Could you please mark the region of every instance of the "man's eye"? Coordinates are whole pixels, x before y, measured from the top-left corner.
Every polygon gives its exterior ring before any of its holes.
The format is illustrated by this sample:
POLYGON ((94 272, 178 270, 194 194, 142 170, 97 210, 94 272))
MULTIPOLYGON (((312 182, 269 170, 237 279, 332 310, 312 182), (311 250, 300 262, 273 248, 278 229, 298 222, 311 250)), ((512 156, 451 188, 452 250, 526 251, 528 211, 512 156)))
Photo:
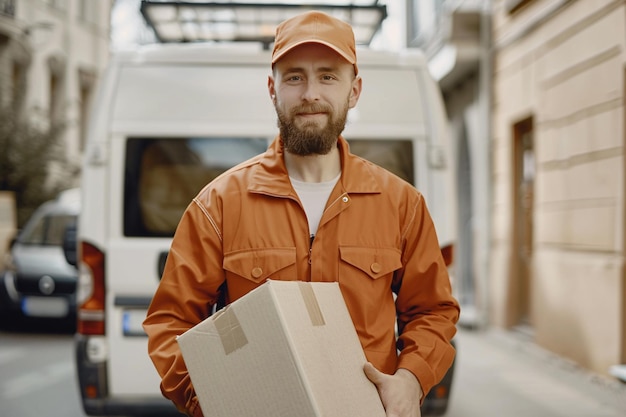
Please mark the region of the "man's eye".
POLYGON ((302 77, 298 75, 293 75, 295 76, 290 76, 286 79, 289 81, 298 81, 302 80, 302 77))

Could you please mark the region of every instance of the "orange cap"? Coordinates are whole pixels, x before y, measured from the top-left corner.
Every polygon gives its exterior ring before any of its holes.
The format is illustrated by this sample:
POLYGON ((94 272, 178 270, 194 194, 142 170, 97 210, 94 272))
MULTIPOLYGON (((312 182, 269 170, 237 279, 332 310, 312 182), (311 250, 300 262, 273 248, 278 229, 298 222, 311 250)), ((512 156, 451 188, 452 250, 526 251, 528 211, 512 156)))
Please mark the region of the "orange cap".
POLYGON ((355 38, 351 26, 347 23, 322 12, 316 11, 310 11, 288 19, 277 26, 274 47, 272 55, 272 65, 276 63, 281 57, 294 48, 305 43, 318 43, 326 46, 334 50, 355 67, 355 75, 357 72, 355 38))

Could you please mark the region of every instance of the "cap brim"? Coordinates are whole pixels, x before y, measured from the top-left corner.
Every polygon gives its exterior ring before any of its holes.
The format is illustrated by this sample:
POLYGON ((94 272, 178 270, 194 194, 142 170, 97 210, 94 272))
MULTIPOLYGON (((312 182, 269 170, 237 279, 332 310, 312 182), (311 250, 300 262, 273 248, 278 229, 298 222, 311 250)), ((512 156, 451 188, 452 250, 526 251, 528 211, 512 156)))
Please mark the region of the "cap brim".
POLYGON ((329 43, 321 40, 312 39, 310 40, 303 40, 288 46, 272 57, 272 64, 274 64, 281 58, 286 54, 295 48, 301 45, 308 43, 315 43, 323 45, 331 49, 337 53, 349 63, 353 65, 355 64, 355 60, 347 55, 342 51, 340 49, 329 43))

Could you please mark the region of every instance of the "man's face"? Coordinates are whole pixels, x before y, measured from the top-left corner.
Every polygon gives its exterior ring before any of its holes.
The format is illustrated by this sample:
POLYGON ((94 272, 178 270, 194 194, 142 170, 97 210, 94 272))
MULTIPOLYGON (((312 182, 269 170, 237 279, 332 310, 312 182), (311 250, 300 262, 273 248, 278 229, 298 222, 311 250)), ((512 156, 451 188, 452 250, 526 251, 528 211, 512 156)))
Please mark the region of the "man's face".
POLYGON ((302 156, 327 154, 336 144, 337 139, 345 127, 348 110, 356 105, 361 89, 361 78, 355 77, 353 66, 331 49, 322 45, 311 43, 301 45, 288 53, 275 64, 273 77, 269 79, 268 86, 278 117, 278 125, 285 150, 290 153, 302 156))

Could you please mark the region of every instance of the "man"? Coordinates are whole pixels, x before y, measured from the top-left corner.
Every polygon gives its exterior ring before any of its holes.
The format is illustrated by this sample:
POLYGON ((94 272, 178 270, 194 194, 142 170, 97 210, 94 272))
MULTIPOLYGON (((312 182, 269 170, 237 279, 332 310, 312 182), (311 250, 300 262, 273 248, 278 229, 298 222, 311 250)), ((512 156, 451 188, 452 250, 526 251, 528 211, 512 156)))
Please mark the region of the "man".
POLYGON ((309 12, 283 22, 277 29, 268 89, 278 117, 279 135, 266 152, 233 168, 205 187, 187 208, 176 231, 162 279, 143 326, 149 336, 149 353, 162 378, 161 392, 189 415, 202 416, 201 411, 175 338, 207 317, 221 296, 228 304, 269 280, 338 281, 367 358, 364 371, 377 388, 388 417, 420 417, 420 404, 427 392, 445 375, 456 353, 450 343, 460 309, 451 294, 449 279, 439 248, 435 230, 422 195, 409 184, 381 168, 351 154, 342 134, 348 110, 357 104, 363 85, 357 67, 354 33, 348 24, 319 12, 309 12), (397 341, 394 326, 397 318, 399 337, 397 341))

